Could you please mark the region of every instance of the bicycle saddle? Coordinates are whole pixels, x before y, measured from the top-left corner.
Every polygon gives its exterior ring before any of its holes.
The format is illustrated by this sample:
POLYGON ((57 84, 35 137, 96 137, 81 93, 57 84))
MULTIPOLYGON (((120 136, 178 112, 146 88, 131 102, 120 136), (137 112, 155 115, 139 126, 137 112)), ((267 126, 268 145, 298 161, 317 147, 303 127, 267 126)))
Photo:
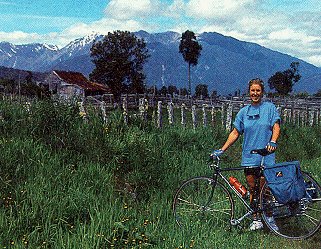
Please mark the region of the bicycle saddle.
POLYGON ((261 149, 256 149, 251 151, 251 154, 258 154, 262 156, 266 156, 275 152, 270 152, 265 148, 261 149))

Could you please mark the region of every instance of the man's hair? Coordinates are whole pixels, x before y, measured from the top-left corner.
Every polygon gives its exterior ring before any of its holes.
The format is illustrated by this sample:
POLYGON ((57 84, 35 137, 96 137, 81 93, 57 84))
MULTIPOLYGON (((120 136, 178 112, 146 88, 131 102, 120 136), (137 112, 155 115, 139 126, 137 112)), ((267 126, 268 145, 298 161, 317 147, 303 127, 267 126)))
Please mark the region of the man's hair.
POLYGON ((261 86, 262 92, 263 94, 264 92, 264 84, 263 80, 262 80, 259 78, 254 78, 256 79, 251 79, 248 84, 248 89, 250 92, 250 88, 253 84, 257 84, 261 86))

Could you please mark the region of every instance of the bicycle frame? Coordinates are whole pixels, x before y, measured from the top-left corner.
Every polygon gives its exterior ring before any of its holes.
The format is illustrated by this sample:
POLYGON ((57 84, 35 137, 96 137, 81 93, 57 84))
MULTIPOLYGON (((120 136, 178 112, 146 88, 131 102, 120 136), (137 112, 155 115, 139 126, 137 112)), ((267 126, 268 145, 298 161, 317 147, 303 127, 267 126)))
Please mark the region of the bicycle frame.
MULTIPOLYGON (((231 185, 230 184, 228 180, 221 172, 236 171, 238 171, 243 170, 247 168, 252 168, 250 167, 239 167, 225 168, 221 168, 219 167, 220 161, 219 157, 216 157, 217 161, 216 165, 214 162, 208 166, 213 170, 213 177, 212 177, 214 181, 212 190, 208 200, 207 205, 209 204, 213 196, 216 184, 218 177, 220 177, 239 199, 247 209, 249 211, 244 214, 244 215, 237 219, 232 219, 231 221, 231 225, 235 226, 241 223, 243 219, 255 213, 263 211, 259 208, 252 208, 237 190, 231 185)), ((264 157, 262 157, 261 165, 260 167, 262 171, 264 157)), ((257 199, 256 202, 258 201, 257 199)))

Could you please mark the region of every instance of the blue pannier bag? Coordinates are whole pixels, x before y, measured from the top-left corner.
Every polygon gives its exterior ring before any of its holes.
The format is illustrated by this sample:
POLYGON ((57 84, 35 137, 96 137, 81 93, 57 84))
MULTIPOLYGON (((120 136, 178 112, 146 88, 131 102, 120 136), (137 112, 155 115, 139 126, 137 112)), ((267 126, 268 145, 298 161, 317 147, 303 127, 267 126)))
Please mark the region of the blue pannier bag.
POLYGON ((304 181, 300 167, 299 161, 288 162, 278 163, 273 166, 264 168, 264 176, 268 186, 276 199, 279 203, 284 204, 296 202, 298 201, 306 195, 306 185, 304 181))

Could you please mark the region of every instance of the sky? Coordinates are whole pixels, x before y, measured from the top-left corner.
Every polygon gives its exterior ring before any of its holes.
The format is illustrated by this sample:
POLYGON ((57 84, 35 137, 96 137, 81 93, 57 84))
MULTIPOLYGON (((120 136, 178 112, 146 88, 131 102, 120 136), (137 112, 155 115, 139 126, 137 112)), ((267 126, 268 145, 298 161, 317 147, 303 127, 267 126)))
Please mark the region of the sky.
POLYGON ((118 30, 136 31, 144 30, 150 33, 157 33, 171 31, 182 33, 188 29, 198 34, 205 32, 217 32, 244 41, 253 42, 276 51, 299 58, 321 68, 321 0, 0 0, 0 40, 15 44, 46 43, 63 47, 73 40, 94 33, 104 34, 118 30))

